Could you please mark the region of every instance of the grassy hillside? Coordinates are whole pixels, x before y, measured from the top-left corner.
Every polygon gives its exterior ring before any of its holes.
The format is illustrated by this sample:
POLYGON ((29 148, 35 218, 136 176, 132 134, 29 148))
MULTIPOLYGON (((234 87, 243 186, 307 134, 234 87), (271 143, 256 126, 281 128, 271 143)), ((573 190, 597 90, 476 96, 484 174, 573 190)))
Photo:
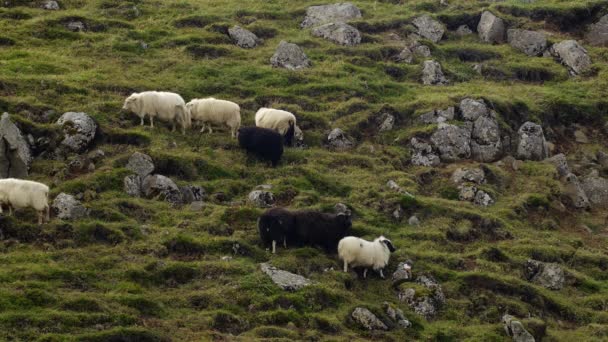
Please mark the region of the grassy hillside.
POLYGON ((460 38, 450 30, 438 45, 425 41, 451 81, 450 86, 434 87, 420 84, 422 58, 409 65, 391 60, 405 45, 401 39, 414 30, 410 19, 426 13, 442 21, 451 30, 474 21, 488 7, 511 26, 544 31, 552 42, 582 38, 586 27, 608 11, 607 1, 509 0, 503 2, 452 0, 445 7, 437 1, 353 1, 364 13, 354 24, 363 34, 363 43, 355 47, 341 47, 298 28, 307 7, 320 1, 187 0, 173 1, 63 0, 59 11, 41 10, 37 1, 9 0, 0 5, 0 111, 7 111, 24 131, 54 139, 61 133, 53 123, 64 111, 85 111, 99 123, 101 134, 91 149, 102 149, 106 156, 93 172, 70 174, 64 160, 35 158, 30 178, 50 184, 52 195, 85 193, 83 204, 91 210, 90 218, 74 221, 56 219, 39 229, 31 211, 19 211, 15 218, 0 218, 5 237, 0 243, 0 340, 27 341, 123 341, 173 340, 182 341, 272 338, 279 340, 430 340, 453 341, 509 340, 499 320, 505 312, 522 319, 528 328, 546 325, 546 341, 601 340, 608 338, 608 258, 605 210, 560 209, 560 183, 553 165, 526 160, 517 170, 498 164, 485 165, 493 179, 481 187, 497 201, 486 209, 458 199, 458 191, 449 177, 457 167, 480 165, 469 161, 433 168, 410 165, 410 139, 418 134, 428 135, 436 126, 417 124, 414 118, 430 110, 456 105, 465 97, 482 98, 497 111, 503 131, 512 132, 527 120, 542 124, 557 153, 566 153, 572 165, 584 165, 591 155, 607 148, 603 127, 608 106, 608 49, 584 45, 594 63, 589 74, 570 78, 565 67, 550 58, 530 58, 507 45, 481 44, 476 34, 460 38), (384 233, 398 247, 385 274, 391 274, 400 260, 413 259, 415 275, 432 275, 441 285, 448 301, 435 319, 427 321, 398 299, 391 282, 373 275, 366 281, 340 271, 338 257, 314 248, 281 249, 273 256, 259 242, 255 220, 264 211, 246 203, 247 194, 259 184, 271 184, 279 205, 332 211, 335 203, 346 203, 353 211, 353 234, 370 239, 384 233), (288 148, 276 169, 246 156, 224 129, 209 135, 171 133, 168 125, 140 128, 137 116, 120 111, 125 97, 143 89, 179 92, 186 100, 210 96, 231 100, 241 105, 244 124, 252 124, 255 111, 264 105, 293 111, 304 133, 306 148, 288 148), (201 211, 186 206, 175 208, 165 202, 129 197, 123 190, 126 160, 135 150, 151 155, 157 172, 172 178, 178 185, 199 184, 210 195, 201 211), (360 329, 348 316, 359 305, 381 314, 384 300, 402 309, 413 325, 410 329, 371 333, 360 329), (560 291, 549 290, 524 279, 524 264, 528 258, 560 264, 567 273, 567 285, 560 291), (270 67, 269 60, 281 39, 299 44, 312 61, 312 68, 295 72, 270 67), (293 293, 281 291, 258 268, 266 260, 276 267, 309 277, 315 284, 293 293), (225 30, 237 23, 265 40, 258 48, 246 50, 233 45, 225 30), (334 153, 323 145, 329 130, 339 126, 358 141, 355 149, 334 153), (397 128, 378 134, 373 120, 385 110, 396 115, 397 128), (590 138, 589 144, 576 144, 570 130, 581 126, 590 138), (63 25, 74 18, 87 24, 86 32, 70 32, 63 25), (415 196, 415 201, 385 187, 391 179, 415 196), (477 233, 487 221, 502 234, 477 233), (402 204, 405 218, 399 223, 390 214, 402 204), (492 72, 481 76, 472 67, 480 61, 492 72), (414 214, 422 220, 419 226, 408 225, 407 218, 414 214))

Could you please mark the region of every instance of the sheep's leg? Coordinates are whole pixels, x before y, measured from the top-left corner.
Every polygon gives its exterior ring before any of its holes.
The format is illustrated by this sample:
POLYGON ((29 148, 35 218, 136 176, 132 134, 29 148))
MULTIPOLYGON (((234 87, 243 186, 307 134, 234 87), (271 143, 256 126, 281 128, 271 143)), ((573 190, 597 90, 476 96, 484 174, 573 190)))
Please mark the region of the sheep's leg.
POLYGON ((273 240, 272 243, 272 253, 275 254, 276 252, 276 240, 273 240))
POLYGON ((286 238, 284 238, 283 243, 285 250, 287 247, 286 238))
POLYGON ((205 124, 204 123, 200 126, 202 126, 200 132, 200 133, 204 133, 205 128, 205 124))
POLYGON ((44 215, 43 211, 39 211, 37 212, 38 216, 38 225, 42 225, 43 223, 43 219, 44 215))
POLYGON ((344 271, 345 273, 348 272, 348 265, 347 261, 344 261, 344 271))
POLYGON ((50 222, 50 208, 47 204, 47 206, 45 206, 46 216, 46 221, 49 222, 50 222))
POLYGON ((384 279, 385 278, 383 274, 383 270, 381 269, 380 268, 379 272, 382 279, 384 279))
POLYGON ((363 278, 365 279, 366 278, 367 268, 364 269, 363 278))
POLYGON ((210 123, 208 126, 209 135, 210 134, 212 134, 213 133, 212 128, 210 123))
POLYGON ((153 121, 154 123, 154 117, 152 116, 150 116, 150 127, 153 128, 154 128, 154 126, 153 121))
POLYGON ((140 126, 144 126, 144 119, 145 115, 143 116, 141 116, 140 119, 140 126))
POLYGON ((13 214, 13 209, 11 205, 8 205, 9 212, 9 216, 12 216, 13 214))
POLYGON ((171 132, 175 132, 176 128, 175 122, 172 123, 172 128, 171 132))

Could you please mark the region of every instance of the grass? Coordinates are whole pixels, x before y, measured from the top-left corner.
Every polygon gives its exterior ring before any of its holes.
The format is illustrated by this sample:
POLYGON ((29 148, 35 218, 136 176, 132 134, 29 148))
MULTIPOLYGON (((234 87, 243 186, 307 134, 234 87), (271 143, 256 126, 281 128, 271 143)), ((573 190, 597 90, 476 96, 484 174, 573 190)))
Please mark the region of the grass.
MULTIPOLYGON (((106 153, 93 172, 71 176, 61 160, 37 158, 30 178, 51 184, 51 195, 85 193, 83 204, 91 210, 91 217, 75 222, 53 221, 38 229, 31 212, 23 211, 14 218, 0 218, 4 239, 0 243, 0 340, 81 341, 139 340, 153 341, 229 339, 238 334, 241 339, 312 340, 507 340, 499 320, 506 311, 522 319, 530 331, 545 323, 547 340, 600 340, 608 335, 606 258, 603 210, 561 212, 554 206, 561 188, 551 165, 526 161, 519 170, 488 164, 494 176, 480 188, 494 196, 496 204, 485 209, 458 200, 458 190, 448 177, 457 166, 475 167, 468 162, 434 169, 409 165, 409 139, 434 132, 435 125, 417 125, 414 118, 428 111, 457 105, 463 97, 482 98, 497 111, 503 132, 513 132, 527 119, 553 128, 582 124, 594 130, 606 120, 606 49, 587 46, 595 72, 581 77, 569 77, 565 68, 549 58, 530 58, 507 45, 484 45, 474 36, 460 38, 450 33, 438 44, 427 43, 451 80, 451 85, 431 88, 420 84, 420 62, 405 66, 390 59, 404 47, 388 35, 412 33, 411 19, 424 12, 442 20, 451 30, 468 23, 473 29, 483 8, 488 8, 514 26, 545 31, 552 42, 581 38, 584 26, 601 15, 606 1, 477 2, 452 0, 447 8, 434 1, 356 1, 364 16, 354 24, 363 32, 364 42, 356 47, 340 47, 298 28, 307 7, 319 2, 229 0, 153 2, 102 0, 63 0, 61 11, 44 11, 33 1, 10 1, 0 6, 0 110, 9 112, 24 132, 49 138, 51 147, 58 143, 61 133, 52 123, 65 111, 86 111, 99 123, 102 134, 94 144, 106 153), (365 281, 340 272, 338 257, 312 248, 281 249, 273 256, 258 241, 256 221, 262 210, 246 204, 246 195, 259 184, 271 184, 278 202, 291 208, 312 208, 329 211, 337 201, 347 204, 354 212, 353 234, 370 239, 384 233, 398 248, 387 269, 393 270, 400 260, 413 259, 415 275, 430 274, 440 282, 448 302, 433 321, 426 321, 398 300, 390 281, 373 276, 365 281), (280 166, 274 169, 246 156, 224 130, 205 136, 172 134, 161 122, 154 130, 139 126, 136 116, 121 112, 122 100, 132 92, 154 89, 178 92, 186 99, 209 96, 233 100, 241 106, 244 125, 253 124, 253 113, 263 105, 293 111, 305 134, 306 149, 287 149, 280 166), (153 157, 157 170, 182 185, 201 185, 209 195, 201 211, 128 196, 122 190, 127 158, 137 150, 153 157), (403 310, 413 328, 372 334, 359 329, 348 316, 356 305, 380 313, 384 300, 403 310), (523 265, 528 258, 562 264, 570 278, 562 291, 550 291, 523 279, 523 265), (295 72, 270 67, 269 60, 281 39, 300 44, 312 61, 312 68, 295 72), (259 262, 266 262, 313 279, 314 285, 293 293, 282 292, 259 269, 259 262), (225 33, 228 27, 238 24, 255 32, 265 40, 258 48, 245 50, 235 47, 225 33), (357 139, 358 147, 346 152, 330 152, 323 145, 327 132, 338 126, 357 139), (377 133, 373 123, 386 111, 397 117, 394 131, 377 133), (385 188, 391 178, 416 198, 406 197, 385 188), (70 32, 63 24, 76 19, 86 24, 85 32, 70 32), (481 76, 472 70, 475 63, 484 63, 491 73, 481 76), (396 222, 391 213, 400 205, 406 218, 396 222), (407 217, 415 214, 422 221, 418 227, 407 224, 407 217)), ((577 164, 588 152, 565 138, 551 140, 577 164)), ((606 142, 600 139, 592 152, 606 142)))

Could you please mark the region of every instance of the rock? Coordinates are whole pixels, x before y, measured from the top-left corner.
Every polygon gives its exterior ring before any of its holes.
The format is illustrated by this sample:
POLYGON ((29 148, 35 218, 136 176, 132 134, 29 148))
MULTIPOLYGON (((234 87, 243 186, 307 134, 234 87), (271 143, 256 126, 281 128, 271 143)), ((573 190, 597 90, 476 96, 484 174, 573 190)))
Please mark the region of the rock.
POLYGON ((59 219, 66 220, 76 220, 84 217, 88 215, 88 210, 77 200, 76 200, 74 196, 64 193, 60 193, 54 200, 51 207, 54 212, 59 219))
POLYGON ((420 222, 416 215, 412 216, 408 219, 408 224, 412 226, 417 226, 421 223, 420 222))
POLYGON ((431 291, 431 295, 416 298, 416 291, 411 288, 406 289, 398 294, 399 300, 406 302, 413 309, 415 313, 424 317, 428 320, 434 318, 440 309, 445 303, 445 297, 441 287, 432 277, 426 276, 419 276, 416 280, 416 282, 424 286, 431 291))
POLYGON ((398 222, 400 222, 403 217, 404 212, 402 207, 400 206, 402 205, 397 205, 397 207, 393 210, 392 215, 394 219, 398 222))
POLYGON ((560 177, 564 177, 570 173, 570 171, 566 157, 564 154, 560 153, 550 158, 545 159, 545 161, 549 163, 554 165, 560 177))
POLYGON ((149 175, 144 178, 142 184, 142 192, 145 197, 149 199, 160 199, 175 205, 182 203, 182 195, 177 185, 169 178, 158 174, 156 175, 149 175))
POLYGON ((85 24, 81 21, 70 21, 65 24, 66 29, 67 29, 73 32, 83 32, 87 29, 85 24))
POLYGON ((284 41, 281 41, 278 46, 273 56, 271 57, 270 62, 273 67, 279 67, 286 68, 290 70, 296 70, 310 67, 311 63, 307 56, 304 52, 298 45, 284 41))
POLYGON ((598 162, 601 166, 603 168, 608 168, 608 154, 602 151, 598 151, 596 155, 598 162))
POLYGON ((548 155, 548 148, 544 136, 542 126, 530 122, 526 122, 518 129, 518 144, 516 154, 517 158, 524 160, 544 160, 548 155))
POLYGON ((395 288, 404 282, 412 279, 412 262, 409 260, 399 263, 395 271, 392 276, 392 284, 395 288))
POLYGON ((521 322, 517 320, 512 316, 507 314, 502 317, 502 321, 504 325, 504 328, 508 336, 512 337, 513 341, 518 342, 535 342, 535 338, 526 330, 521 322))
POLYGON ((478 190, 476 186, 472 185, 468 185, 462 184, 464 185, 459 186, 459 200, 464 201, 468 201, 470 202, 474 200, 477 192, 478 190))
POLYGON ((250 192, 248 196, 248 201, 258 207, 263 208, 267 208, 273 205, 275 201, 273 193, 268 191, 260 190, 255 190, 250 192))
POLYGON ((57 1, 50 0, 46 0, 42 2, 41 8, 47 10, 59 10, 60 8, 59 3, 58 5, 57 1))
POLYGON ((494 200, 490 197, 490 195, 485 192, 481 190, 480 190, 476 192, 475 197, 473 201, 474 204, 479 206, 483 206, 485 207, 494 204, 494 200))
POLYGON ((253 33, 237 25, 228 29, 228 33, 230 37, 236 45, 242 48, 254 48, 260 43, 260 39, 253 33))
POLYGON ((61 143, 61 146, 69 150, 69 151, 79 153, 87 149, 95 137, 97 125, 91 117, 85 113, 81 112, 66 112, 58 119, 57 124, 62 126, 65 138, 61 143))
POLYGON ((499 125, 495 114, 492 110, 489 115, 483 115, 478 117, 473 124, 473 129, 471 135, 471 154, 473 159, 482 162, 493 162, 501 158, 503 153, 503 146, 501 141, 499 125))
POLYGON ((379 122, 378 129, 379 132, 383 132, 392 130, 394 127, 395 123, 395 119, 394 115, 388 113, 384 113, 379 117, 377 121, 379 122))
POLYGON ((536 260, 528 259, 525 266, 525 277, 530 281, 552 290, 560 290, 563 288, 565 280, 565 274, 562 268, 558 264, 552 263, 544 263, 536 260))
POLYGON ((601 17, 599 21, 595 23, 590 25, 588 31, 585 36, 586 41, 590 44, 596 46, 608 46, 608 14, 607 14, 601 17))
POLYGON ((466 98, 460 101, 459 108, 463 119, 469 121, 476 121, 479 117, 484 116, 489 116, 490 111, 483 100, 475 100, 470 98, 466 98))
POLYGON ((565 65, 569 70, 570 74, 574 75, 578 75, 588 70, 591 66, 591 60, 586 49, 579 44, 574 40, 567 40, 553 45, 551 49, 552 54, 559 59, 561 63, 565 65))
POLYGON ((411 327, 411 322, 405 318, 405 317, 402 310, 398 308, 393 308, 388 302, 384 302, 383 304, 386 313, 391 320, 396 323, 399 328, 405 329, 411 327))
POLYGON ((350 149, 354 147, 354 143, 340 128, 335 128, 329 133, 327 140, 329 147, 335 150, 345 150, 350 149))
POLYGON ((421 57, 431 57, 431 51, 429 47, 425 45, 419 44, 415 45, 414 45, 411 49, 414 55, 421 57))
POLYGON ((444 110, 436 110, 426 113, 422 115, 417 119, 424 124, 433 124, 437 123, 446 122, 454 119, 455 115, 455 107, 449 107, 444 110))
POLYGON ((585 144, 589 143, 589 139, 585 133, 585 132, 580 129, 577 129, 574 133, 575 141, 578 143, 585 144))
POLYGON ((393 58, 397 62, 401 62, 409 64, 413 63, 414 55, 413 53, 409 47, 405 47, 398 55, 393 58))
POLYGON ((284 290, 289 291, 293 291, 298 290, 302 288, 311 284, 310 280, 302 276, 278 269, 274 267, 267 263, 260 264, 262 272, 269 276, 274 283, 284 290))
POLYGON ((471 138, 471 132, 465 128, 460 127, 448 124, 440 124, 439 128, 431 137, 431 141, 436 149, 438 150, 441 161, 446 162, 453 162, 464 159, 470 158, 471 154, 470 140, 471 138))
POLYGON ((301 28, 306 28, 320 25, 328 23, 342 23, 347 22, 353 19, 361 18, 361 12, 356 6, 351 3, 335 3, 337 4, 332 4, 308 7, 306 11, 306 15, 303 21, 300 25, 301 28))
POLYGON ((8 113, 3 113, 0 122, 0 178, 13 178, 26 179, 33 159, 29 144, 17 126, 12 122, 8 113))
POLYGON ((440 160, 439 156, 435 154, 431 145, 425 142, 419 140, 415 138, 411 138, 411 147, 412 151, 411 156, 411 164, 419 166, 436 166, 440 164, 440 160))
POLYGON ((351 316, 354 320, 356 322, 361 326, 367 330, 388 330, 388 327, 373 314, 372 312, 365 308, 357 307, 351 314, 351 316))
POLYGON ((427 15, 423 15, 414 19, 412 23, 417 29, 417 33, 422 37, 427 39, 435 43, 439 42, 442 38, 445 31, 443 26, 441 23, 427 15))
POLYGON ((137 175, 129 175, 124 178, 123 183, 123 187, 125 192, 129 195, 135 197, 141 197, 142 195, 142 183, 141 178, 137 175))
POLYGON ((95 163, 99 163, 100 162, 105 158, 105 153, 104 151, 100 149, 97 149, 95 150, 88 155, 89 159, 95 163))
POLYGON ((127 169, 137 174, 143 179, 154 171, 155 167, 152 159, 149 155, 138 152, 134 152, 130 157, 126 166, 127 169))
POLYGON ((178 188, 182 195, 182 203, 187 204, 197 201, 202 201, 206 195, 205 191, 202 187, 194 185, 189 185, 178 188))
POLYGON ((334 207, 334 210, 336 214, 343 214, 347 216, 351 216, 352 213, 350 209, 345 204, 341 203, 337 203, 334 207))
POLYGON ((483 170, 479 168, 458 168, 452 173, 451 179, 455 184, 460 184, 466 181, 471 182, 478 184, 482 184, 485 183, 485 174, 483 170))
POLYGON ((545 34, 539 32, 526 30, 516 29, 509 29, 507 32, 507 39, 510 45, 514 48, 521 51, 527 55, 532 57, 539 56, 547 49, 547 42, 545 34))
POLYGON ((503 43, 505 39, 505 23, 501 18, 497 17, 492 13, 488 11, 484 11, 481 16, 477 29, 478 34, 481 40, 488 43, 503 43))
POLYGON ((353 46, 359 44, 361 41, 361 35, 359 31, 354 27, 345 23, 329 23, 314 28, 311 30, 311 34, 316 37, 321 37, 328 40, 338 44, 349 46, 353 46))
POLYGON ((422 83, 426 85, 444 85, 449 83, 448 79, 444 75, 440 64, 433 60, 428 60, 423 63, 422 79, 422 83))
POLYGON ((462 25, 458 27, 455 32, 456 34, 457 35, 462 37, 468 35, 473 34, 473 31, 466 25, 462 25))
POLYGON ((565 195, 568 196, 572 206, 576 208, 587 208, 590 206, 590 202, 583 188, 576 175, 569 173, 561 178, 562 182, 565 186, 565 195))
POLYGON ((592 175, 584 178, 581 185, 583 190, 586 194, 592 206, 597 207, 608 207, 608 180, 600 177, 596 175, 592 175))

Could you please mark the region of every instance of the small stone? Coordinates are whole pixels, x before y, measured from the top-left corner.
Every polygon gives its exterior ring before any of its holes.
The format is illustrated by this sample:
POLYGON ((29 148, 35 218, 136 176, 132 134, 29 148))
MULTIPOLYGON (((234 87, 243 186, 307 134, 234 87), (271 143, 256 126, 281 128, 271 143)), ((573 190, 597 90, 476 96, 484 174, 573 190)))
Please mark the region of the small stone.
POLYGON ((422 83, 426 85, 445 85, 449 83, 448 79, 444 76, 441 65, 437 62, 433 60, 428 60, 423 63, 422 79, 422 83))
POLYGON ((321 37, 328 40, 341 45, 349 46, 353 46, 358 45, 361 41, 361 35, 359 31, 354 27, 350 25, 343 23, 329 23, 314 28, 311 30, 311 34, 316 37, 321 37))
POLYGON ((59 219, 66 220, 76 220, 84 217, 88 215, 88 211, 74 196, 64 193, 60 193, 54 200, 51 206, 56 215, 59 219))
POLYGON ((585 133, 585 132, 579 129, 574 132, 575 141, 578 143, 585 144, 589 143, 589 139, 585 133))
POLYGON ((459 186, 460 191, 459 192, 459 199, 462 201, 468 201, 470 202, 474 200, 477 192, 477 187, 473 185, 468 185, 462 184, 464 185, 459 186))
POLYGON ((475 197, 473 202, 477 205, 486 207, 487 206, 494 204, 494 200, 490 197, 490 195, 485 192, 481 190, 480 190, 476 192, 475 197))
POLYGON ((275 52, 275 54, 271 57, 270 62, 273 67, 280 67, 285 68, 291 70, 297 70, 305 68, 311 67, 311 63, 307 56, 304 52, 298 45, 284 41, 281 41, 275 52))
POLYGON ((478 184, 482 184, 485 183, 485 172, 480 168, 457 168, 453 173, 451 177, 452 182, 457 183, 455 184, 460 184, 466 181, 471 182, 478 184))
POLYGON ((41 8, 45 9, 46 10, 59 10, 60 8, 60 7, 57 1, 49 0, 45 0, 47 1, 43 1, 41 8))
POLYGON ((436 20, 427 15, 423 15, 414 19, 412 23, 417 29, 417 33, 422 37, 428 39, 434 43, 439 42, 442 38, 445 31, 442 24, 436 20))
POLYGON ((341 203, 337 203, 334 207, 334 212, 337 214, 343 214, 347 216, 351 216, 352 213, 350 209, 345 204, 341 203))
POLYGON ((351 317, 361 326, 367 330, 388 330, 388 327, 373 314, 372 312, 365 308, 358 307, 351 313, 351 317))
POLYGON ((129 195, 135 197, 140 197, 142 196, 141 179, 138 175, 129 175, 124 178, 123 182, 124 186, 123 187, 125 192, 129 195))
POLYGON ((439 165, 441 161, 438 155, 435 153, 431 144, 421 141, 416 138, 411 138, 411 147, 412 151, 411 156, 411 164, 419 166, 435 166, 439 165))
POLYGON ((504 325, 504 328, 508 336, 512 337, 514 342, 535 342, 535 338, 526 330, 521 322, 515 319, 515 317, 506 314, 502 317, 502 321, 504 325))
POLYGON ((413 264, 410 259, 399 263, 395 271, 392 276, 392 284, 395 288, 404 282, 412 279, 412 268, 413 264))
POLYGON ((345 3, 340 3, 308 7, 306 11, 306 16, 300 26, 303 28, 313 27, 327 23, 343 23, 355 19, 361 18, 361 13, 357 6, 347 2, 345 3))
POLYGON ((228 29, 228 33, 230 37, 235 43, 238 46, 242 48, 253 48, 257 46, 260 40, 255 34, 245 29, 244 29, 237 25, 233 27, 228 29))
POLYGON ((455 32, 457 36, 465 36, 473 34, 473 31, 466 25, 462 25, 458 27, 455 32))
POLYGON ((541 126, 531 122, 527 122, 522 125, 518 131, 518 136, 517 157, 524 160, 542 160, 548 157, 548 150, 542 128, 541 126))
POLYGON ((420 224, 420 222, 416 215, 412 216, 408 219, 408 224, 412 226, 419 226, 420 224))
POLYGON ((565 280, 565 274, 562 268, 558 264, 541 262, 536 260, 528 259, 525 266, 525 274, 527 279, 544 287, 553 290, 560 290, 563 288, 565 280))
POLYGON ((260 190, 255 190, 250 192, 248 196, 248 201, 258 207, 263 208, 267 208, 273 205, 275 201, 273 193, 268 191, 260 190))
POLYGON ((345 150, 350 149, 354 147, 354 143, 351 138, 347 136, 345 132, 338 128, 334 128, 330 133, 327 138, 327 140, 329 147, 335 150, 345 150))
POLYGON ((295 291, 300 289, 311 284, 310 280, 302 276, 278 269, 274 267, 267 263, 260 264, 262 272, 269 276, 274 283, 284 290, 289 291, 295 291))

